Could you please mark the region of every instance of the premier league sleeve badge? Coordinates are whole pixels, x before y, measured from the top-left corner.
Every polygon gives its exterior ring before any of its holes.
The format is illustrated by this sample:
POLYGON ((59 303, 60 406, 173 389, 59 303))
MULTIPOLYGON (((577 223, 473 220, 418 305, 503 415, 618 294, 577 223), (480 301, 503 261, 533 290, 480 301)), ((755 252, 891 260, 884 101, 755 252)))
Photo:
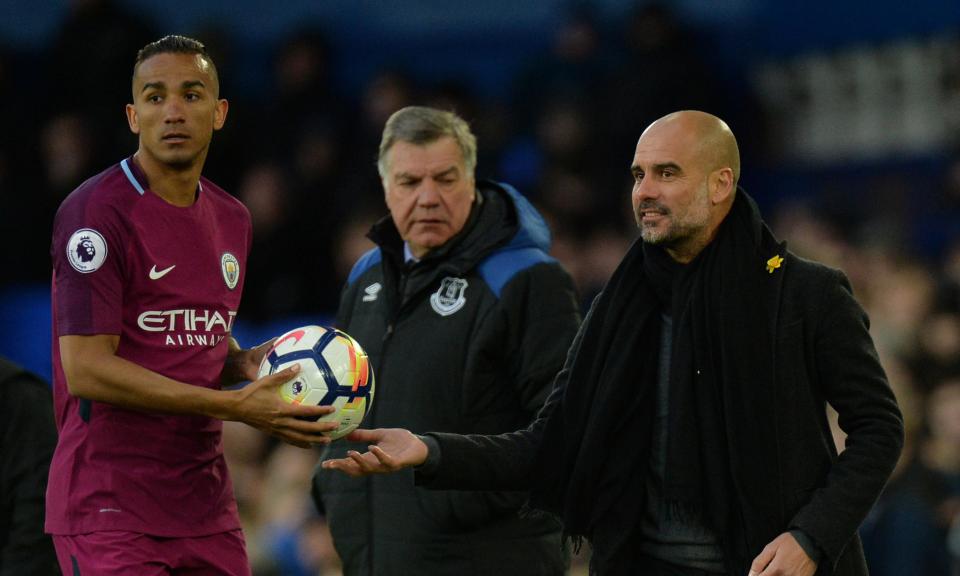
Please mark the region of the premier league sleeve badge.
POLYGON ((84 274, 93 272, 100 268, 106 259, 108 252, 107 244, 103 236, 95 230, 88 228, 82 228, 73 233, 67 242, 66 251, 67 258, 72 267, 77 271, 84 274))

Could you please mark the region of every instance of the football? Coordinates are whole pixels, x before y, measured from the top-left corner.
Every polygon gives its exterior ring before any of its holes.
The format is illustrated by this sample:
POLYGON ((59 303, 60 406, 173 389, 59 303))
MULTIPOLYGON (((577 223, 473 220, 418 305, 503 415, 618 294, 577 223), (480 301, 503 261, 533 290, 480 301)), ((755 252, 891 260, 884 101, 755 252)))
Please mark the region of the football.
POLYGON ((337 410, 318 421, 339 421, 338 429, 325 434, 335 439, 344 436, 357 428, 372 405, 374 393, 374 377, 367 355, 359 344, 343 331, 312 325, 293 329, 279 336, 260 364, 258 377, 263 377, 284 369, 297 362, 302 367, 296 378, 280 386, 280 394, 285 401, 296 404, 334 406, 337 410))

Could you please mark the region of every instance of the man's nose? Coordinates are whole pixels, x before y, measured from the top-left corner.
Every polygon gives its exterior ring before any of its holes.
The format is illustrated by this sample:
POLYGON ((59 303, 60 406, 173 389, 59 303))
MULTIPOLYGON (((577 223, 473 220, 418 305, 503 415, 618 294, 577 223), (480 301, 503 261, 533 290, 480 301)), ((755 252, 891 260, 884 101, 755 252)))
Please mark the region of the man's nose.
POLYGON ((417 204, 423 206, 432 206, 439 203, 440 193, 438 187, 434 182, 427 180, 422 183, 418 192, 417 199, 417 204))
POLYGON ((635 180, 633 188, 633 196, 638 200, 642 200, 655 198, 659 196, 658 191, 649 178, 644 178, 637 180, 635 180))
POLYGON ((185 110, 184 103, 178 98, 170 98, 165 102, 164 115, 164 123, 181 123, 185 121, 185 110))

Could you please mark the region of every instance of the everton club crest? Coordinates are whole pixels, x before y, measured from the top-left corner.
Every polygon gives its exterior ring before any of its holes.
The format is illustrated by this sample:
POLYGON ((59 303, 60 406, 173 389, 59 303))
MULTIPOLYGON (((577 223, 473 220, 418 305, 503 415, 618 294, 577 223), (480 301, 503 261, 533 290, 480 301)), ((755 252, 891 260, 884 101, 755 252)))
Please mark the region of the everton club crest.
POLYGON ((239 263, 236 257, 227 251, 221 258, 221 267, 224 280, 228 288, 232 290, 235 288, 238 282, 240 274, 240 268, 239 263))
POLYGON ((460 278, 446 277, 442 281, 438 291, 431 295, 430 300, 431 306, 435 312, 442 316, 448 316, 453 314, 462 308, 465 303, 465 293, 468 283, 465 279, 460 278))

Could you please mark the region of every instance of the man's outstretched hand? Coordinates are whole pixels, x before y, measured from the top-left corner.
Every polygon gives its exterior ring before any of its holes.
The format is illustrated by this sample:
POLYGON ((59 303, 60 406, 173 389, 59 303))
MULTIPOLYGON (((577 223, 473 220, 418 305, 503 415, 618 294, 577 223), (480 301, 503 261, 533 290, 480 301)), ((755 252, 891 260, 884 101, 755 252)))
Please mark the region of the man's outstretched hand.
POLYGON ((346 436, 347 441, 368 443, 368 452, 361 453, 352 450, 348 451, 346 458, 325 460, 322 464, 323 469, 341 471, 353 477, 361 477, 373 474, 383 474, 395 472, 408 467, 422 465, 426 459, 428 452, 427 445, 418 437, 405 429, 394 428, 368 430, 358 429, 346 436))

